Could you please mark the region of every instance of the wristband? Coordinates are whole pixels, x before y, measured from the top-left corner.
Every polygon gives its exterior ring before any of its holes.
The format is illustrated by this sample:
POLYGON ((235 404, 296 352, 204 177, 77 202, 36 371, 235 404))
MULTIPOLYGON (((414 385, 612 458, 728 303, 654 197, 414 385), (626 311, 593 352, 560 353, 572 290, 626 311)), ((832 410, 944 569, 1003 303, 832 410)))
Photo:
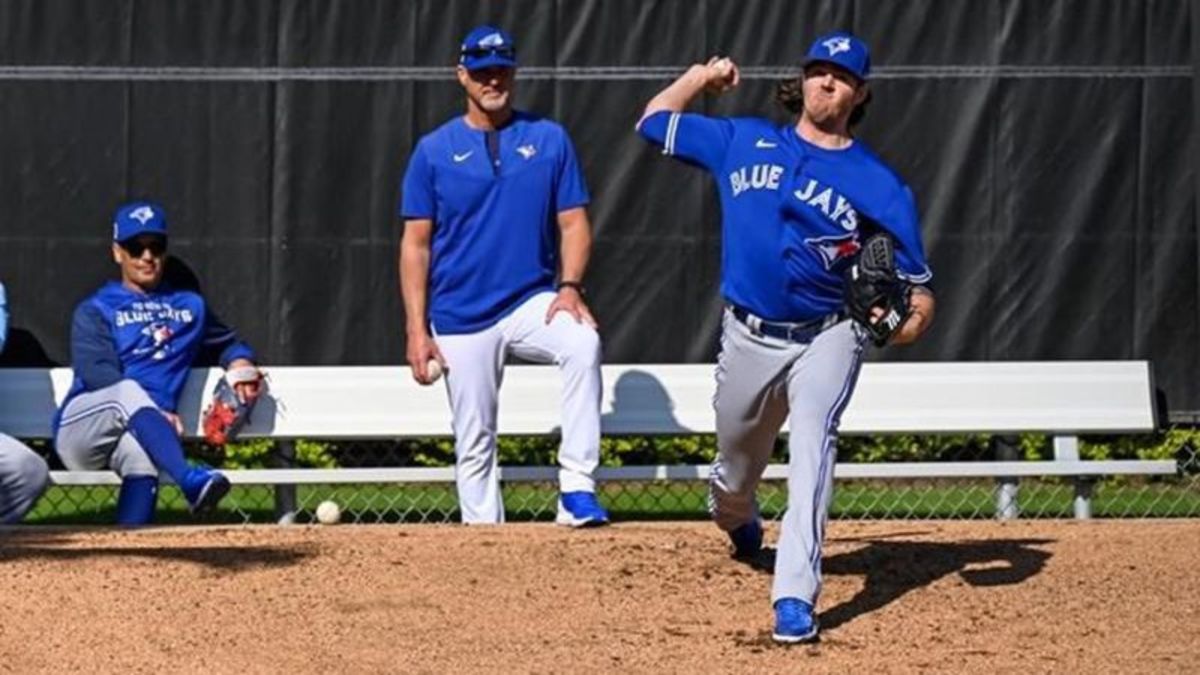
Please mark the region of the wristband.
POLYGON ((586 296, 586 290, 582 282, 576 281, 560 281, 557 285, 556 290, 560 291, 564 288, 570 288, 574 289, 582 296, 586 296))

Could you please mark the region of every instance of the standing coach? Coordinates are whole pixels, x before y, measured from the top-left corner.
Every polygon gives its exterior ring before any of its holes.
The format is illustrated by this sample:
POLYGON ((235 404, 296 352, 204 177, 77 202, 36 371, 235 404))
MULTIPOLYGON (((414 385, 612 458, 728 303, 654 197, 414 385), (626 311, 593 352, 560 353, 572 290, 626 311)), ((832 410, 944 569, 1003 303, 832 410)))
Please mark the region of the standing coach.
POLYGON ((607 523, 608 516, 595 497, 594 473, 599 461, 601 380, 599 339, 582 283, 593 240, 585 207, 589 197, 574 149, 563 127, 549 120, 511 108, 517 62, 512 36, 489 25, 472 30, 463 41, 456 73, 466 97, 466 111, 418 140, 403 180, 400 215, 405 224, 398 264, 406 315, 407 359, 417 382, 430 385, 437 376, 428 365, 435 361, 445 372, 455 434, 456 483, 464 523, 499 523, 505 519, 497 472, 497 399, 507 355, 557 365, 563 377, 558 523, 574 527, 607 523))

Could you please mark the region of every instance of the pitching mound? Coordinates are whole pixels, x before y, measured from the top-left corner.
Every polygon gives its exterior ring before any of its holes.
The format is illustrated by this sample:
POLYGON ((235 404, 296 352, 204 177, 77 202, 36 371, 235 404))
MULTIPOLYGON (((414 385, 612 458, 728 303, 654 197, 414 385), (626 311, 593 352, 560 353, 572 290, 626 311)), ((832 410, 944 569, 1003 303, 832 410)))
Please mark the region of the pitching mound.
POLYGON ((929 671, 1192 672, 1200 661, 1200 580, 1194 561, 1200 546, 1200 523, 1193 521, 1115 522, 831 523, 825 563, 826 588, 820 603, 822 639, 816 646, 778 647, 770 642, 769 573, 728 559, 722 535, 707 523, 621 524, 603 530, 568 531, 548 525, 513 525, 496 528, 449 526, 170 528, 134 532, 19 528, 0 531, 0 569, 5 580, 5 618, 0 623, 0 663, 13 672, 80 670, 217 672, 576 671, 713 671, 736 672, 915 670, 929 671))

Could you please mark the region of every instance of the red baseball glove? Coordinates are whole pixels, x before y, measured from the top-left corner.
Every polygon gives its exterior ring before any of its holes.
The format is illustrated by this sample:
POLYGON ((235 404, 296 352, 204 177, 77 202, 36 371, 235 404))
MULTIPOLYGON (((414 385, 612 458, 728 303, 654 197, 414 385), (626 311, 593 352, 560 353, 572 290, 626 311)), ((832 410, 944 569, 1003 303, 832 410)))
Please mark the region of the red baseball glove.
POLYGON ((211 401, 203 416, 203 430, 205 439, 210 445, 221 446, 232 440, 246 423, 254 406, 265 387, 265 378, 263 372, 252 366, 230 369, 214 386, 211 401), (254 384, 255 395, 246 397, 239 392, 239 385, 254 384))

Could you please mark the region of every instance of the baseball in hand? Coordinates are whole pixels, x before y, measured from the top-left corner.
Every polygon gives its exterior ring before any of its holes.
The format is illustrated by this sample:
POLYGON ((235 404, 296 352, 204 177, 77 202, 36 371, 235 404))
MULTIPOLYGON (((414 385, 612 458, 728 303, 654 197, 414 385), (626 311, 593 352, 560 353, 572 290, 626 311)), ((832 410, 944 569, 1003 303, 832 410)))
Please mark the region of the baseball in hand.
POLYGON ((727 57, 722 57, 713 61, 709 64, 710 72, 716 77, 709 81, 707 89, 712 93, 720 93, 728 89, 733 86, 735 67, 731 59, 727 57))
POLYGON ((318 505, 316 511, 316 518, 321 524, 330 525, 340 522, 341 513, 340 508, 336 502, 329 500, 325 500, 318 505))
POLYGON ((431 359, 426 365, 426 368, 430 383, 436 382, 443 375, 443 370, 439 361, 435 359, 431 359))

